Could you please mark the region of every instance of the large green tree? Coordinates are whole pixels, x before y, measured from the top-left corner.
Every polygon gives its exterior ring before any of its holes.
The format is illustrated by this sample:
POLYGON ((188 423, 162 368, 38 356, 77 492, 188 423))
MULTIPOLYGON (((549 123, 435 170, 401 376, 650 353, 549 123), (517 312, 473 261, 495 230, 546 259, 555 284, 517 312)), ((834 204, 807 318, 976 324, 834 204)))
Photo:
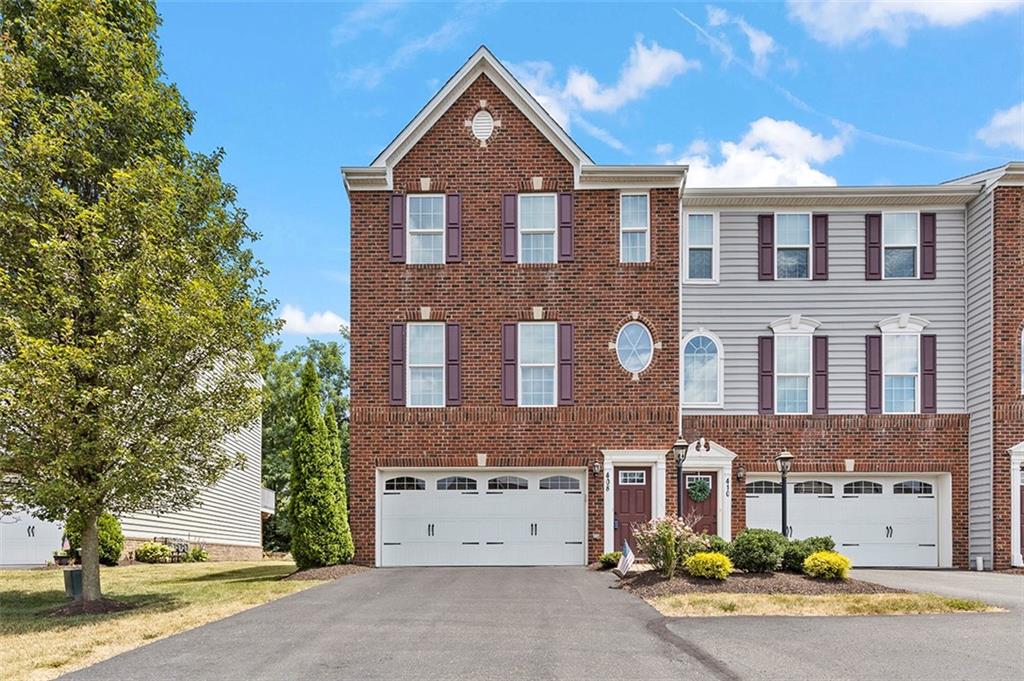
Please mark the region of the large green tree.
POLYGON ((101 599, 96 519, 104 512, 167 511, 190 506, 200 490, 219 479, 241 456, 218 445, 222 439, 260 416, 259 377, 272 355, 265 341, 277 328, 261 282, 265 272, 248 247, 255 237, 237 204, 235 190, 219 177, 220 156, 190 152, 185 142, 194 118, 176 87, 164 82, 155 32, 160 21, 153 3, 140 0, 0 0, 0 504, 29 509, 48 519, 62 519, 74 511, 82 520, 83 591, 86 602, 101 599))
POLYGON ((344 479, 337 450, 337 438, 332 438, 325 423, 321 407, 320 380, 312 362, 307 360, 302 373, 302 384, 296 419, 295 434, 291 449, 292 469, 290 488, 291 552, 299 569, 347 562, 353 556, 353 547, 344 504, 344 479))

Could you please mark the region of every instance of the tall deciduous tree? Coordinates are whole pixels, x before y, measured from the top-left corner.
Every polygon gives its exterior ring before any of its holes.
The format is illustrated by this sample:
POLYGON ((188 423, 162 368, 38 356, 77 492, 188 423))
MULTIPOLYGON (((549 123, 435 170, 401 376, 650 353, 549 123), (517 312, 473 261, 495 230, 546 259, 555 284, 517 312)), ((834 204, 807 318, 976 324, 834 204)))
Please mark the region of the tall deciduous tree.
POLYGON ((353 556, 353 548, 345 511, 343 505, 343 477, 340 472, 340 463, 321 411, 319 378, 312 362, 308 360, 302 372, 302 385, 296 420, 295 434, 291 449, 292 470, 290 488, 291 551, 297 565, 302 568, 330 565, 346 562, 353 556))
POLYGON ((220 440, 260 417, 261 395, 258 378, 271 356, 266 340, 277 328, 261 282, 265 272, 247 246, 255 238, 236 202, 236 192, 219 177, 220 152, 208 156, 192 152, 185 145, 194 117, 175 86, 163 82, 156 36, 159 19, 153 3, 141 0, 0 0, 0 503, 30 509, 48 519, 61 519, 76 511, 82 518, 83 595, 86 602, 101 599, 96 519, 104 512, 167 511, 189 506, 203 488, 217 481, 242 455, 221 448, 220 440))

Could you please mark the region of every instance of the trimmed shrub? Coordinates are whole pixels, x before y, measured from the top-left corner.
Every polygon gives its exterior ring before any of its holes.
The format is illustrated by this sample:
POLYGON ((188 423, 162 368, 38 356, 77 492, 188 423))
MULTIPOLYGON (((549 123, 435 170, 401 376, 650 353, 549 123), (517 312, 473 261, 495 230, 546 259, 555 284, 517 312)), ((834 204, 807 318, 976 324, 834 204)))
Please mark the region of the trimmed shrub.
POLYGON ((658 569, 667 578, 673 578, 676 567, 692 554, 709 549, 706 535, 697 535, 681 519, 674 517, 664 517, 651 520, 633 528, 633 534, 638 550, 654 568, 658 569))
POLYGON ((846 556, 834 551, 819 551, 808 556, 804 563, 803 568, 804 573, 813 578, 831 580, 846 580, 852 566, 851 561, 846 556))
POLYGON ((772 572, 778 568, 781 562, 782 556, 788 544, 787 540, 781 533, 765 529, 748 528, 742 531, 733 542, 730 555, 735 567, 746 572, 772 572))
POLYGON ((708 535, 708 542, 710 551, 719 553, 728 556, 731 549, 731 543, 718 535, 708 535))
POLYGON ((147 563, 170 563, 173 552, 171 546, 156 542, 144 542, 135 549, 134 555, 136 561, 147 563))
POLYGON ((809 555, 821 551, 830 551, 834 549, 835 541, 829 536, 810 537, 802 540, 792 540, 786 548, 783 554, 782 563, 783 570, 798 573, 802 572, 804 562, 809 555))
POLYGON ((733 571, 733 564, 727 556, 718 552, 701 552, 692 555, 685 560, 685 569, 691 576, 717 580, 725 580, 733 571))
POLYGON ((200 544, 189 548, 185 553, 183 558, 183 562, 207 562, 209 559, 209 554, 200 544))
MULTIPOLYGON (((117 565, 124 547, 124 536, 119 521, 111 513, 102 513, 99 517, 97 523, 99 546, 99 561, 102 565, 111 566, 117 565)), ((83 524, 80 514, 73 512, 68 515, 65 525, 64 533, 70 547, 74 551, 80 553, 83 524)))
POLYGON ((603 568, 610 569, 617 566, 622 556, 622 551, 613 551, 602 554, 599 558, 599 561, 603 568))

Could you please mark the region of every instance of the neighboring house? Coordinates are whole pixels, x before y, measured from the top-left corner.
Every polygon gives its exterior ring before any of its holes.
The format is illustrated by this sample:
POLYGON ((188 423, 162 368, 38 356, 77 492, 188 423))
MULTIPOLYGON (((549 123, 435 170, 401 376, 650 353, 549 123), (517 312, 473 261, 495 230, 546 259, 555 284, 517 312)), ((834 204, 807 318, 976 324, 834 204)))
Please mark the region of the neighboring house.
MULTIPOLYGON (((205 546, 213 560, 243 560, 259 559, 262 555, 262 518, 274 512, 273 492, 261 487, 261 425, 258 421, 226 440, 223 446, 245 454, 245 462, 240 468, 231 468, 218 483, 201 492, 197 504, 188 510, 157 515, 138 513, 120 517, 125 537, 125 554, 129 553, 142 542, 162 538, 178 539, 205 546)), ((53 551, 61 549, 63 535, 61 523, 43 521, 23 512, 0 517, 0 566, 21 565, 41 565, 52 560, 53 551)))
POLYGON ((342 169, 351 205, 352 330, 350 515, 360 563, 383 565, 582 564, 622 545, 633 523, 679 511, 671 449, 681 434, 690 443, 684 477, 708 481, 712 494, 698 503, 684 493, 684 513, 699 515, 698 528, 729 538, 745 527, 779 528, 781 488, 772 458, 785 449, 796 455, 789 481, 788 532, 795 537, 829 534, 856 565, 934 567, 1020 564, 1024 402, 1021 397, 1024 302, 1023 167, 1015 164, 950 183, 924 186, 688 189, 685 166, 600 166, 590 159, 486 48, 480 48, 369 166, 342 169))

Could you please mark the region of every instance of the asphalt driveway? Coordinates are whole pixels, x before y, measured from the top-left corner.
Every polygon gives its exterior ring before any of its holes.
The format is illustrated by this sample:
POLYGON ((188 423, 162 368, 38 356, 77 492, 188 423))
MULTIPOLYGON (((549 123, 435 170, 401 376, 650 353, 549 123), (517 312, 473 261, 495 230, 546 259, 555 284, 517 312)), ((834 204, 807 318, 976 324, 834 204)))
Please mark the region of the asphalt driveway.
POLYGON ((1024 611, 1024 576, 1012 574, 990 572, 962 571, 861 569, 854 570, 852 576, 857 579, 878 583, 891 587, 915 591, 925 591, 947 596, 980 600, 1004 608, 1024 611))
POLYGON ((307 679, 596 679, 616 677, 651 679, 853 679, 870 678, 1019 679, 1024 677, 1024 623, 1020 612, 884 618, 723 618, 666 619, 632 595, 613 588, 614 577, 577 568, 437 568, 374 570, 341 579, 140 648, 68 676, 74 679, 307 679))

